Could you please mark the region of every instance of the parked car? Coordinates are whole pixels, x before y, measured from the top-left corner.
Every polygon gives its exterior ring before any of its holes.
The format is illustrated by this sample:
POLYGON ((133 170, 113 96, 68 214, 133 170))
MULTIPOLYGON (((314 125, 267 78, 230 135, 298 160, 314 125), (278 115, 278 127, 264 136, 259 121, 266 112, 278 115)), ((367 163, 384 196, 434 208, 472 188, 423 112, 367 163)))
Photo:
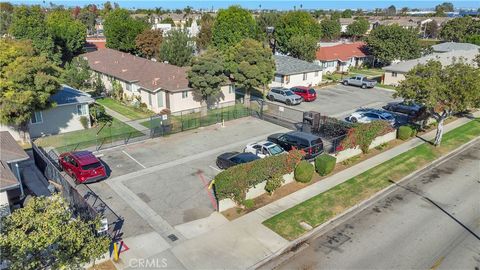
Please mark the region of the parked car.
POLYGON ((306 101, 308 102, 316 100, 317 96, 316 91, 312 88, 301 86, 296 86, 289 89, 296 94, 302 97, 304 101, 306 101))
POLYGON ((356 76, 354 77, 348 78, 343 80, 342 83, 345 85, 349 85, 358 86, 364 89, 367 88, 372 88, 376 85, 376 81, 367 79, 366 77, 362 76, 356 76))
POLYGON ((251 143, 247 144, 243 152, 247 152, 252 153, 261 158, 264 158, 270 156, 286 153, 284 149, 275 143, 268 141, 260 141, 262 142, 251 143))
POLYGON ((299 149, 303 149, 306 153, 305 159, 311 159, 323 153, 323 143, 320 137, 309 133, 297 131, 292 131, 287 133, 279 133, 270 135, 267 140, 275 143, 281 146, 284 150, 289 151, 294 148, 299 149))
POLYGON ((226 169, 233 166, 244 163, 247 163, 255 160, 260 159, 257 155, 251 153, 229 152, 227 153, 221 154, 221 155, 217 157, 216 164, 220 169, 226 169))
POLYGON ((272 101, 279 101, 284 103, 288 105, 296 105, 300 104, 303 100, 302 97, 294 93, 290 90, 286 88, 273 88, 267 93, 267 98, 272 101))
POLYGON ((389 122, 392 126, 394 125, 396 121, 394 116, 390 113, 381 111, 373 110, 362 110, 364 111, 359 111, 352 113, 349 117, 348 115, 347 120, 353 123, 369 123, 373 121, 376 121, 381 120, 389 122))
POLYGON ((78 151, 72 152, 62 153, 59 157, 59 163, 62 169, 74 179, 77 184, 84 183, 89 183, 97 181, 103 179, 107 177, 106 170, 104 166, 97 157, 96 157, 89 151, 78 151))
POLYGON ((401 102, 393 102, 388 104, 383 107, 386 110, 394 112, 403 113, 411 116, 415 116, 420 114, 421 113, 422 113, 425 108, 423 105, 415 103, 416 102, 407 101, 403 101, 401 102))

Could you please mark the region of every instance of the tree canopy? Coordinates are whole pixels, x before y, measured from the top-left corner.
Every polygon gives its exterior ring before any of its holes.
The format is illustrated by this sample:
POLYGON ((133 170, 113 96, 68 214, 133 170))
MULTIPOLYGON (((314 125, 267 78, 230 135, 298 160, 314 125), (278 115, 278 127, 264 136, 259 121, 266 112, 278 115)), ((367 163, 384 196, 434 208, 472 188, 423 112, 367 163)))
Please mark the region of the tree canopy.
POLYGON ((251 38, 255 38, 257 32, 255 20, 249 11, 238 6, 231 6, 227 9, 221 9, 217 14, 215 22, 213 26, 212 35, 212 44, 219 49, 224 50, 235 45, 244 39, 251 38))
POLYGON ((388 64, 395 60, 406 60, 420 57, 421 46, 418 39, 416 30, 405 29, 397 24, 385 26, 382 25, 371 31, 370 35, 366 39, 368 49, 372 54, 374 56, 382 62, 388 64))
POLYGON ((340 37, 341 33, 341 26, 339 21, 337 20, 327 19, 323 19, 320 24, 322 33, 322 38, 325 39, 330 40, 334 40, 340 37))
POLYGON ((299 35, 292 36, 289 42, 290 50, 290 56, 310 62, 314 60, 316 56, 316 52, 318 48, 318 40, 308 34, 303 36, 299 35))
POLYGON ((422 104, 426 105, 427 111, 438 121, 437 131, 437 135, 435 139, 435 145, 439 145, 441 141, 443 132, 443 122, 446 118, 454 113, 461 112, 472 108, 480 104, 480 69, 474 67, 461 60, 444 67, 439 61, 432 61, 418 65, 406 74, 404 79, 397 88, 396 96, 422 104))
POLYGON ((158 59, 160 47, 161 43, 163 39, 163 34, 160 29, 154 30, 146 29, 136 37, 135 41, 136 49, 140 54, 142 56, 148 58, 154 58, 158 59))
POLYGON ((362 17, 357 17, 352 23, 348 25, 346 31, 346 35, 353 37, 354 40, 359 37, 364 36, 369 29, 370 25, 370 24, 366 18, 362 17))
POLYGON ((440 36, 443 40, 447 41, 460 42, 466 42, 472 36, 476 35, 480 35, 480 21, 472 19, 474 18, 467 16, 465 17, 461 17, 450 20, 443 26, 440 32, 440 36))
POLYGON ((350 9, 346 9, 341 13, 341 17, 344 18, 352 18, 353 14, 353 11, 350 9))
POLYGON ((292 39, 292 37, 297 36, 309 36, 309 40, 315 39, 318 41, 322 35, 321 28, 318 22, 312 17, 310 13, 303 11, 293 11, 282 15, 275 29, 275 36, 278 50, 284 54, 292 54, 292 52, 299 51, 299 49, 295 47, 299 38, 292 39))
POLYGON ((110 48, 115 49, 126 52, 135 52, 135 40, 138 34, 142 33, 148 26, 146 22, 132 18, 127 10, 123 9, 114 9, 107 14, 104 23, 104 31, 107 41, 106 46, 110 48))
POLYGON ((202 16, 200 20, 200 30, 196 38, 196 43, 198 51, 199 50, 206 50, 211 43, 212 41, 212 31, 215 20, 210 14, 207 13, 203 15, 202 16))
POLYGON ((89 66, 88 61, 80 57, 74 57, 71 61, 66 63, 64 69, 60 77, 61 82, 72 87, 85 91, 91 90, 90 80, 92 76, 92 73, 89 66))
POLYGON ((193 59, 192 63, 192 67, 188 72, 188 78, 190 86, 194 89, 194 96, 199 100, 206 101, 207 105, 220 99, 221 87, 227 83, 228 79, 225 73, 225 63, 223 55, 219 52, 213 49, 207 51, 202 55, 193 59))
POLYGON ((21 130, 25 130, 27 124, 30 119, 33 112, 42 110, 47 108, 51 105, 49 101, 50 96, 56 92, 60 86, 57 78, 60 74, 60 68, 53 63, 45 55, 38 55, 32 47, 31 42, 27 41, 6 39, 0 39, 0 51, 2 51, 0 59, 1 66, 0 77, 2 82, 0 88, 0 122, 6 125, 10 125, 16 127, 21 130))
POLYGON ((192 40, 188 34, 185 30, 171 30, 165 38, 161 44, 160 49, 160 57, 162 61, 167 61, 171 64, 179 66, 184 66, 189 65, 193 55, 194 49, 192 40))
POLYGON ((87 221, 73 216, 66 201, 59 195, 54 195, 50 197, 35 197, 27 203, 25 207, 15 211, 9 216, 1 219, 0 247, 3 259, 10 262, 10 269, 77 269, 102 255, 108 250, 110 240, 106 237, 95 237, 94 230, 99 229, 99 220, 87 221))
POLYGON ((7 33, 11 23, 12 19, 12 14, 14 9, 13 5, 7 2, 1 2, 0 5, 0 36, 2 36, 7 33))

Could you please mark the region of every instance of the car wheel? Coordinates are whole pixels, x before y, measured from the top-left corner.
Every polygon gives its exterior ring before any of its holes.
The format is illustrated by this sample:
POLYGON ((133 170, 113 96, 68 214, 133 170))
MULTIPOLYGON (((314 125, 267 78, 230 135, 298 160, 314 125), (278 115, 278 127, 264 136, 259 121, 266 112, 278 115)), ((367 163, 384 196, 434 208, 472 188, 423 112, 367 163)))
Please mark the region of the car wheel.
POLYGON ((287 105, 291 106, 292 105, 292 101, 288 99, 287 98, 286 103, 287 105))
POLYGON ((218 168, 223 170, 224 169, 221 165, 220 162, 217 161, 216 164, 218 168))
POLYGON ((344 80, 343 85, 348 86, 348 82, 346 80, 345 82, 344 80))
POLYGON ((270 96, 267 96, 267 99, 271 101, 274 101, 274 97, 272 95, 268 95, 270 96))
POLYGON ((353 117, 350 119, 352 123, 357 123, 358 121, 358 119, 354 117, 353 117))
POLYGON ((361 86, 362 89, 366 89, 367 87, 365 84, 361 86))

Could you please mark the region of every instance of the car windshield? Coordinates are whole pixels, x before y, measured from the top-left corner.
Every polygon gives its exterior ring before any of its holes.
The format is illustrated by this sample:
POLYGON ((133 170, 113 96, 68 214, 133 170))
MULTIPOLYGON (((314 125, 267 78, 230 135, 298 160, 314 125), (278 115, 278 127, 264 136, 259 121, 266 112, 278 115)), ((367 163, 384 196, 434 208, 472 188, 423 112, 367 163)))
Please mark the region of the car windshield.
POLYGON ((391 115, 384 115, 383 117, 388 120, 392 120, 395 118, 391 115))
POLYGON ((89 170, 97 168, 101 166, 101 163, 99 162, 95 162, 95 163, 84 165, 82 167, 83 170, 89 170))
POLYGON ((285 151, 280 147, 281 146, 275 145, 269 148, 268 149, 271 155, 276 155, 281 153, 285 151))
POLYGON ((311 88, 312 89, 310 89, 307 91, 311 94, 315 94, 315 90, 311 88))
POLYGON ((285 91, 285 94, 288 96, 296 95, 291 91, 285 91))

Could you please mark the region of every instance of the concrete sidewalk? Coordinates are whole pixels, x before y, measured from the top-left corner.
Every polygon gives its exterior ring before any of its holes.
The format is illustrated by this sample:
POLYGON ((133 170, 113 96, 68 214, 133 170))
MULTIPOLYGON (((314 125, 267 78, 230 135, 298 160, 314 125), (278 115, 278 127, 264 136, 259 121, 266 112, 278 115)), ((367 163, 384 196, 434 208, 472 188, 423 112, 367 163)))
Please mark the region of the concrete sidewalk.
POLYGON ((106 113, 110 115, 120 121, 143 133, 146 135, 150 135, 150 129, 140 124, 140 123, 150 119, 146 119, 132 120, 117 112, 108 108, 109 107, 103 106, 105 109, 106 113))
MULTIPOLYGON (((264 226, 262 222, 269 218, 335 186, 423 143, 434 138, 436 130, 434 130, 422 136, 422 139, 416 138, 395 147, 331 176, 245 215, 233 221, 215 225, 208 231, 190 239, 185 239, 174 245, 161 247, 151 244, 146 254, 130 254, 138 257, 147 258, 151 260, 167 260, 167 269, 246 269, 253 268, 261 262, 265 261, 290 245, 291 243, 264 226)), ((462 118, 445 125, 445 133, 470 121, 471 119, 462 118)), ((192 232, 198 231, 197 224, 190 224, 182 224, 182 231, 188 232, 190 225, 192 232)), ((473 115, 478 118, 480 113, 478 112, 473 115)), ((129 264, 117 267, 123 268, 129 264)))

